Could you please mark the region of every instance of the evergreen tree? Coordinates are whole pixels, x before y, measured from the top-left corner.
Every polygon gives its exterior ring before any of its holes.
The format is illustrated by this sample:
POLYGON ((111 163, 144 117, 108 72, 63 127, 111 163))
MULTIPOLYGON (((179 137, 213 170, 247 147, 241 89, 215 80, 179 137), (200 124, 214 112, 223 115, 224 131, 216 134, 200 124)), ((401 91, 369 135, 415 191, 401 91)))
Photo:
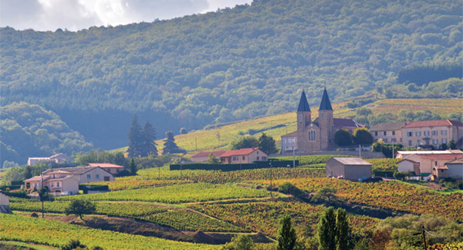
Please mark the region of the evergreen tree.
POLYGON ((291 222, 291 218, 290 215, 286 214, 280 220, 280 228, 278 234, 278 244, 277 249, 280 250, 290 250, 294 249, 296 242, 297 238, 295 230, 292 226, 291 222))
POLYGON ((276 148, 275 141, 272 136, 268 136, 264 133, 262 133, 262 134, 258 139, 258 145, 261 150, 267 154, 274 154, 278 152, 278 149, 276 148))
POLYGON ((44 186, 37 191, 39 196, 39 200, 41 201, 42 209, 42 218, 44 218, 44 203, 46 200, 50 200, 51 196, 50 198, 49 190, 47 186, 44 186))
POLYGON ((317 226, 317 232, 319 243, 319 250, 332 250, 336 249, 336 243, 335 239, 336 233, 336 219, 333 206, 326 209, 317 226))
POLYGON ((28 179, 33 177, 32 171, 32 167, 30 166, 26 166, 24 175, 24 179, 28 179))
POLYGON ((347 215, 346 210, 342 209, 337 209, 336 220, 336 249, 339 250, 348 250, 349 248, 349 233, 350 235, 349 223, 347 219, 347 215))
POLYGON ((142 154, 142 148, 143 140, 142 129, 138 123, 137 115, 135 114, 133 117, 131 126, 129 132, 128 136, 129 140, 128 152, 128 156, 131 157, 141 156, 142 154))
POLYGON ((156 139, 156 131, 154 127, 147 121, 143 127, 143 137, 142 142, 143 140, 142 149, 142 156, 147 156, 152 155, 156 156, 158 155, 155 141, 156 139))
POLYGON ((163 155, 177 153, 186 153, 186 151, 185 150, 180 148, 176 145, 174 136, 172 131, 168 131, 167 133, 166 131, 166 138, 164 141, 163 155))
POLYGON ((251 136, 245 136, 247 137, 243 137, 231 143, 231 149, 235 150, 245 148, 249 148, 258 147, 259 145, 259 141, 255 138, 251 136))
POLYGON ((136 175, 137 169, 137 168, 134 158, 131 158, 129 166, 130 171, 132 175, 136 175))

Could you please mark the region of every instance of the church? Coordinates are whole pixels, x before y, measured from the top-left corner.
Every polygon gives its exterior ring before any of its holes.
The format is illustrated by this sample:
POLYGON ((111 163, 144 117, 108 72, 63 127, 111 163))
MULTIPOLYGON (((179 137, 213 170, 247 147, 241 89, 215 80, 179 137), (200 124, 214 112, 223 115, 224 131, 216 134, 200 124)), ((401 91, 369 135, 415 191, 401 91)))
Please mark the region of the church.
POLYGON ((348 130, 352 134, 355 129, 363 126, 358 124, 352 119, 333 118, 333 109, 326 89, 325 87, 318 112, 319 116, 312 122, 311 112, 305 92, 302 92, 297 111, 297 131, 281 136, 281 153, 283 154, 292 152, 293 150, 299 153, 311 153, 315 152, 335 150, 336 146, 334 142, 334 135, 337 130, 344 129, 348 130))

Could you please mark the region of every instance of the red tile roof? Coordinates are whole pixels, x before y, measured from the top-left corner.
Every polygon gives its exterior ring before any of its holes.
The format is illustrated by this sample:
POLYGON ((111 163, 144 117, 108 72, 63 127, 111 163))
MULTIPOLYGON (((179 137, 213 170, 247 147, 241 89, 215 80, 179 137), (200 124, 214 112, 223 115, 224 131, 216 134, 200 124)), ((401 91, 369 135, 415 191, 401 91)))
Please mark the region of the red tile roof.
POLYGON ((109 168, 124 168, 124 166, 108 163, 88 163, 87 167, 88 166, 94 167, 109 168))
POLYGON ((211 154, 212 154, 216 157, 220 157, 222 154, 226 152, 227 151, 203 151, 205 152, 200 152, 192 156, 192 158, 195 157, 207 157, 211 154))
POLYGON ((452 160, 459 159, 463 158, 463 155, 461 154, 444 154, 436 155, 438 154, 433 154, 431 155, 417 155, 419 156, 426 159, 439 160, 452 160))
POLYGON ((433 120, 429 121, 419 121, 411 122, 403 127, 404 128, 426 127, 446 126, 463 126, 463 123, 453 120, 433 120))
POLYGON ((242 155, 248 155, 257 150, 259 150, 259 149, 255 147, 256 148, 245 148, 237 150, 230 150, 221 155, 221 157, 226 157, 242 155))
POLYGON ((282 137, 293 137, 297 136, 297 131, 295 131, 281 136, 282 137))

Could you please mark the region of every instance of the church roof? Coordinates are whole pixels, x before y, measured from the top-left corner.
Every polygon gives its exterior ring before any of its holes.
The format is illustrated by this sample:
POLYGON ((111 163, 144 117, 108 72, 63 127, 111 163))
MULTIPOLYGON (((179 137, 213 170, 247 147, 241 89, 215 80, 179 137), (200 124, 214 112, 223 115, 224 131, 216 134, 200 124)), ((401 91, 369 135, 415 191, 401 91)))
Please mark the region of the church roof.
POLYGON ((328 95, 326 88, 325 88, 323 93, 322 100, 320 104, 320 106, 319 110, 333 110, 328 95))
POLYGON ((302 92, 299 104, 297 111, 300 112, 310 112, 310 108, 308 103, 307 98, 304 91, 302 91, 302 92))

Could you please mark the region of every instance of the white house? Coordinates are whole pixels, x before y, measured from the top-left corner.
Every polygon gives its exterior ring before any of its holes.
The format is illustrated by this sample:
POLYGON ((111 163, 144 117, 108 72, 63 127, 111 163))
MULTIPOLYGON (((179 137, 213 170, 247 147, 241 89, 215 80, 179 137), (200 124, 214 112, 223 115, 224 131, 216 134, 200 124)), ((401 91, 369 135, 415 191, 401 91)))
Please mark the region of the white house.
POLYGON ((410 159, 404 159, 398 163, 398 171, 401 172, 415 172, 416 176, 420 174, 420 163, 412 160, 410 159))
POLYGON ((446 167, 448 168, 447 175, 451 178, 463 180, 463 159, 457 159, 446 163, 446 167))

